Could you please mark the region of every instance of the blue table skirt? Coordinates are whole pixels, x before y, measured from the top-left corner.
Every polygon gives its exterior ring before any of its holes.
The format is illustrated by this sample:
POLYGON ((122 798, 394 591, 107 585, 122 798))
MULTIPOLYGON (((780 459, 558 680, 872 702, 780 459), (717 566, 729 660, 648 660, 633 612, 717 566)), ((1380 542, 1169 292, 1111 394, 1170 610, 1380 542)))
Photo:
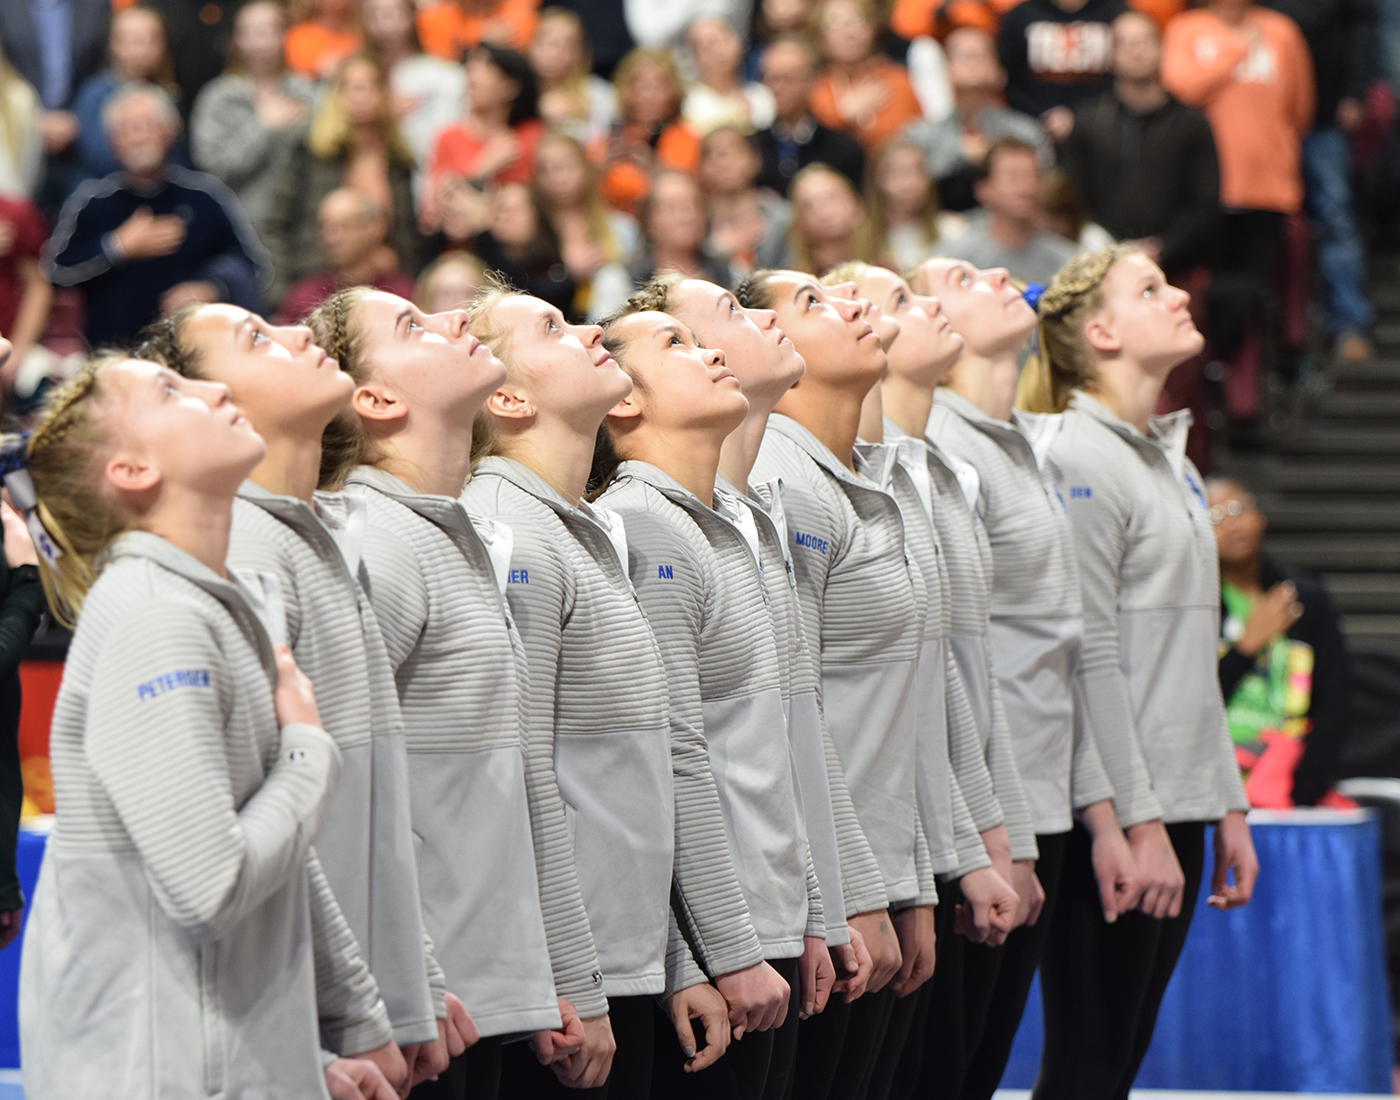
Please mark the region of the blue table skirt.
MULTIPOLYGON (((1369 812, 1296 811, 1282 814, 1256 812, 1250 816, 1262 871, 1252 904, 1243 910, 1223 914, 1205 907, 1211 862, 1208 841, 1206 882, 1182 958, 1165 996, 1153 1041, 1137 1081, 1139 1087, 1314 1092, 1389 1093, 1391 1045, 1380 895, 1380 831, 1369 812)), ((19 1066, 17 995, 21 939, 0 953, 0 1067, 19 1066)), ((1042 1016, 1038 987, 1033 990, 1002 1084, 1010 1089, 1032 1086, 1039 1058, 1042 1016)), ((21 830, 16 864, 27 898, 32 895, 44 849, 44 834, 21 830)))
MULTIPOLYGON (((1282 813, 1256 811, 1249 817, 1262 871, 1250 906, 1224 913, 1206 907, 1213 856, 1208 832, 1205 879, 1182 958, 1164 997, 1153 1040, 1136 1082, 1140 1088, 1366 1093, 1389 1093, 1392 1056, 1380 889, 1381 849, 1379 823, 1368 811, 1301 810, 1282 813)), ((1033 1086, 1041 1048, 1042 1006, 1036 981, 1002 1083, 1007 1089, 1033 1086)))

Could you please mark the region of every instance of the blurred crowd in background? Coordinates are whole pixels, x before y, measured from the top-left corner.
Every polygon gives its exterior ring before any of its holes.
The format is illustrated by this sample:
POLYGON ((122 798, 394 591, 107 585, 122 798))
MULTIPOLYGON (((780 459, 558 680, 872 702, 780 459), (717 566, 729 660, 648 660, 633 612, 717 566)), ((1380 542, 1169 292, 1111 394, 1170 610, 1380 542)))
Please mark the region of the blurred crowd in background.
POLYGON ((1356 361, 1372 354, 1362 229, 1400 216, 1400 147, 1394 110, 1400 81, 1400 0, 905 0, 577 0, 542 7, 534 0, 0 0, 0 326, 17 350, 0 372, 7 420, 18 421, 85 348, 127 343, 148 321, 189 301, 229 301, 295 321, 339 287, 374 283, 437 310, 465 299, 492 269, 576 319, 602 318, 651 275, 673 269, 729 285, 757 267, 794 267, 819 274, 854 258, 905 270, 930 255, 954 256, 1042 284, 1076 251, 1132 239, 1185 289, 1210 344, 1197 362, 1174 373, 1169 401, 1198 412, 1191 457, 1209 470, 1212 427, 1289 423, 1332 356, 1356 361))

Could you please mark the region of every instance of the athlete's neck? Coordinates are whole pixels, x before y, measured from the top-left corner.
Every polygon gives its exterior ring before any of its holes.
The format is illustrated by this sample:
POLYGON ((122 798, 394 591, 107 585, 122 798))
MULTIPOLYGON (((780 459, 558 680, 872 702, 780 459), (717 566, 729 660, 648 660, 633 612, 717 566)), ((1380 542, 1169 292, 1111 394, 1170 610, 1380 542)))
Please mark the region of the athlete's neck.
POLYGON ((805 376, 799 385, 788 391, 773 410, 789 417, 803 426, 828 448, 845 467, 854 472, 854 445, 859 433, 863 394, 826 386, 818 379, 805 376))
POLYGON ((267 448, 265 458, 252 472, 249 479, 270 493, 297 498, 309 504, 318 485, 322 453, 321 436, 318 432, 314 438, 302 438, 264 435, 267 448))
POLYGON ((465 425, 441 423, 415 425, 379 441, 376 448, 375 465, 408 485, 417 493, 455 498, 460 495, 470 474, 470 457, 472 438, 472 420, 467 418, 465 425))
POLYGON ((904 433, 921 440, 926 434, 928 421, 934 403, 934 391, 916 386, 905 377, 891 374, 881 383, 883 411, 904 433))
POLYGON ((597 428, 585 433, 554 420, 544 420, 521 432, 504 437, 496 452, 503 457, 514 460, 531 469, 572 504, 579 505, 586 491, 595 445, 597 428))
POLYGON ((713 507, 715 482, 719 467, 721 451, 725 436, 714 431, 692 430, 657 431, 644 424, 631 430, 620 449, 627 459, 649 463, 667 474, 709 507, 713 507))
POLYGON ((227 561, 230 536, 234 491, 211 494, 188 488, 168 487, 161 492, 159 501, 142 516, 136 527, 160 537, 195 558, 221 577, 227 576, 227 561))
POLYGON ((989 356, 965 349, 961 357, 948 374, 945 383, 949 389, 970 401, 989 417, 1004 422, 1009 422, 1014 401, 1018 371, 1016 350, 999 352, 989 356))

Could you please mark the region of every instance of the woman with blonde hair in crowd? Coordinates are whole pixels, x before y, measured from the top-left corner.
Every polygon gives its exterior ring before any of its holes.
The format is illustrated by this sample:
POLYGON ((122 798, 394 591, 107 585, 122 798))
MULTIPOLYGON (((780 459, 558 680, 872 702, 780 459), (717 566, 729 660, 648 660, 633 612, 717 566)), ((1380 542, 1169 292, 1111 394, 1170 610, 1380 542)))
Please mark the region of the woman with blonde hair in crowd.
POLYGON ((824 164, 816 163, 801 169, 793 178, 788 194, 792 209, 792 218, 788 233, 788 262, 794 269, 820 275, 843 263, 867 259, 869 252, 869 225, 861 199, 853 184, 842 174, 824 164))
POLYGON ((385 74, 376 61, 360 56, 345 62, 322 94, 305 137, 296 145, 282 172, 266 225, 265 241, 274 261, 275 279, 268 298, 277 301, 292 282, 326 265, 319 248, 317 210, 328 193, 341 188, 364 193, 390 214, 389 246, 402 273, 412 279, 419 269, 420 240, 415 223, 412 189, 413 160, 394 122, 385 74))
POLYGON ((966 227, 965 218, 940 210, 935 182, 926 169, 922 151, 909 141, 895 140, 885 145, 870 161, 867 170, 866 207, 869 224, 869 250, 875 262, 887 264, 895 271, 908 271, 935 252, 938 242, 955 236, 966 227))
POLYGON ((329 78, 339 66, 359 50, 362 42, 356 0, 295 0, 292 9, 293 24, 287 32, 286 47, 287 64, 293 71, 310 80, 317 81, 329 78))
POLYGON ((575 1010, 555 992, 546 924, 564 880, 536 875, 530 810, 540 793, 521 751, 527 737, 525 654, 506 599, 510 532, 501 523, 468 514, 459 499, 469 474, 475 423, 486 399, 506 380, 503 364, 468 331, 465 310, 429 315, 396 295, 356 287, 333 296, 309 319, 317 340, 355 381, 349 409, 328 426, 322 443, 321 488, 341 489, 368 508, 362 556, 372 605, 395 677, 406 732, 412 824, 417 843, 423 916, 449 991, 458 994, 483 1037, 437 1078, 416 1088, 418 1100, 491 1100, 498 1094, 503 1037, 535 1034, 538 1047, 562 1058, 578 1052, 585 1038, 575 1010))
POLYGON ((235 493, 268 450, 221 384, 186 379, 154 363, 109 354, 91 361, 52 395, 6 480, 25 467, 39 501, 29 522, 43 536, 44 582, 55 615, 76 627, 54 713, 51 746, 57 813, 28 922, 21 968, 25 1093, 36 1100, 101 1095, 122 1087, 151 1095, 284 1094, 387 1100, 396 1094, 370 1062, 324 1061, 323 1045, 398 1055, 380 997, 311 846, 341 771, 343 754, 322 725, 312 685, 286 649, 270 640, 269 589, 257 575, 243 579, 226 568, 235 493), (209 1058, 209 1037, 239 1057, 209 1058))
POLYGON ((610 83, 593 74, 591 52, 585 28, 578 14, 563 7, 545 7, 526 54, 539 82, 541 116, 548 125, 567 134, 583 146, 607 132, 617 113, 617 93, 610 83))
POLYGON ((20 76, 11 63, 0 52, 0 196, 33 198, 37 190, 43 166, 43 147, 38 128, 40 100, 32 86, 20 76))
MULTIPOLYGON (((504 1093, 529 1100, 605 1085, 610 1100, 644 1100, 650 1094, 658 996, 667 993, 667 1011, 698 1072, 725 1052, 729 1033, 725 999, 706 983, 682 990, 668 981, 667 942, 673 884, 693 938, 708 960, 728 972, 754 941, 727 862, 701 731, 673 728, 662 653, 629 578, 628 534, 615 511, 584 501, 598 432, 608 411, 631 391, 631 382, 602 345, 602 329, 568 324, 558 310, 539 299, 493 285, 470 308, 474 331, 505 356, 507 379, 487 400, 486 428, 463 500, 473 511, 509 525, 513 533, 507 597, 520 628, 529 670, 527 767, 543 794, 534 807, 535 854, 542 882, 556 866, 569 887, 548 930, 556 984, 584 1017, 585 1049, 561 1062, 518 1047, 505 1055, 504 1093), (722 921, 706 920, 716 893, 728 904, 722 921), (702 1018, 707 1042, 698 1052, 689 1020, 702 1018)), ((678 933, 672 949, 688 952, 678 933)))
POLYGON ((1204 340, 1191 319, 1188 293, 1168 285, 1159 267, 1133 246, 1120 245, 1078 256, 1062 268, 1039 301, 1041 348, 1022 378, 1018 403, 1038 413, 1064 413, 1048 454, 1063 472, 1084 607, 1084 654, 1078 678, 1120 819, 1144 865, 1151 859, 1175 872, 1171 897, 1149 887, 1140 909, 1109 924, 1098 904, 1087 834, 1077 825, 1068 846, 1061 900, 1051 924, 1042 972, 1045 1001, 1045 1046, 1034 1096, 1047 1100, 1110 1100, 1127 1094, 1151 1039, 1158 1007, 1187 936, 1203 873, 1205 823, 1216 823, 1210 906, 1227 910, 1248 903, 1259 868, 1245 817, 1248 806, 1227 727, 1217 676, 1219 593, 1217 551, 1202 478, 1184 452, 1190 413, 1152 415, 1170 370, 1200 352, 1204 340))
POLYGON ((680 115, 684 89, 674 58, 668 49, 636 47, 621 60, 613 77, 620 115, 606 134, 595 137, 588 147, 589 156, 600 167, 602 196, 614 207, 633 214, 650 192, 655 173, 666 170, 694 173, 699 168, 700 136, 680 115))
POLYGON ((195 102, 190 124, 192 152, 196 166, 219 177, 233 191, 261 237, 265 231, 281 176, 310 115, 316 95, 313 85, 287 68, 284 58, 285 16, 276 0, 254 0, 240 8, 235 18, 227 70, 204 87, 195 102))
POLYGON ((558 237, 560 256, 576 286, 573 314, 598 320, 623 305, 633 286, 625 265, 636 256, 642 242, 637 224, 630 216, 606 206, 597 187, 597 173, 580 144, 566 133, 555 131, 542 138, 535 155, 534 188, 537 204, 558 237))
POLYGON ((365 52, 376 60, 388 76, 394 117, 405 144, 420 168, 426 163, 436 136, 445 127, 461 117, 466 89, 466 75, 462 66, 424 52, 417 36, 414 0, 363 0, 362 14, 365 52))

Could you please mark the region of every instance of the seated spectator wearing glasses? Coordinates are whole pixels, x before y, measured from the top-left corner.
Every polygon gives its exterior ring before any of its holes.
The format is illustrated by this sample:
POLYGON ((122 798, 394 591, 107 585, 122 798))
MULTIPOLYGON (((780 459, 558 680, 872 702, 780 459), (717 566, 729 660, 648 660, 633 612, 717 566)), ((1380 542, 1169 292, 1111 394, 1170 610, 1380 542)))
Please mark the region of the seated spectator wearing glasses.
POLYGON ((757 184, 785 196, 797 172, 813 164, 826 164, 843 175, 856 187, 861 186, 864 175, 864 152, 859 142, 848 134, 825 126, 814 117, 809 106, 817 81, 817 58, 810 44, 800 37, 788 35, 776 38, 763 52, 760 61, 761 79, 774 97, 775 117, 772 126, 757 133, 754 137, 764 164, 757 184))
POLYGON ((230 302, 251 310, 260 310, 259 275, 266 270, 266 254, 231 191, 213 176, 170 165, 168 155, 181 127, 178 112, 168 93, 153 85, 134 84, 113 93, 103 109, 103 124, 122 170, 103 179, 85 182, 63 206, 55 233, 42 254, 45 273, 55 285, 82 287, 86 301, 86 336, 92 345, 126 345, 149 321, 194 302, 230 302))
POLYGON ((1250 494, 1235 481, 1211 479, 1206 486, 1220 560, 1222 613, 1219 673, 1231 738, 1246 779, 1246 792, 1253 806, 1276 808, 1316 804, 1335 783, 1339 756, 1348 725, 1348 658, 1337 615, 1322 583, 1315 576, 1279 562, 1260 549, 1267 521, 1250 494))
POLYGON ((390 225, 387 215, 375 200, 364 194, 346 189, 337 189, 323 199, 318 210, 320 248, 328 266, 301 279, 289 290, 278 311, 278 322, 285 324, 298 323, 335 292, 348 287, 366 285, 406 298, 413 298, 415 282, 392 265, 393 251, 387 247, 390 225))
POLYGON ((1034 147, 1011 137, 995 142, 987 154, 981 175, 973 191, 982 209, 969 216, 967 231, 940 247, 943 256, 965 260, 980 269, 1005 268, 1017 281, 1047 283, 1077 250, 1073 242, 1039 228, 1043 179, 1039 154, 1034 147))

